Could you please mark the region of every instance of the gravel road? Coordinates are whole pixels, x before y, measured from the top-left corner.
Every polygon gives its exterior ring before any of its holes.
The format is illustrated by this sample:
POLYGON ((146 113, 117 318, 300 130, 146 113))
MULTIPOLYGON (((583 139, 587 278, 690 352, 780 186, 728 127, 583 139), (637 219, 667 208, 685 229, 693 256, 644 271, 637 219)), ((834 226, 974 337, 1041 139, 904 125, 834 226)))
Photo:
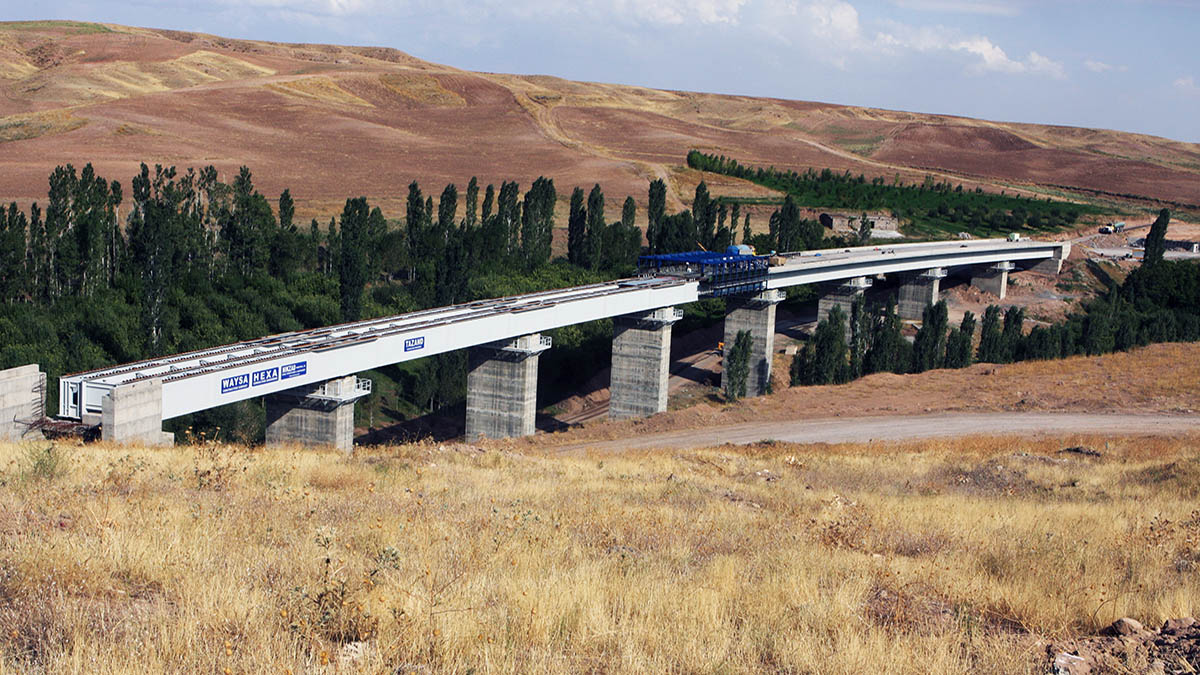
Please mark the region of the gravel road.
POLYGON ((806 443, 833 443, 905 440, 973 435, 1017 435, 1032 436, 1048 434, 1150 435, 1176 435, 1200 432, 1200 415, 1148 415, 1061 413, 946 413, 929 415, 827 418, 786 422, 750 423, 648 434, 633 438, 609 441, 587 441, 557 447, 558 452, 580 452, 584 451, 617 452, 628 449, 705 447, 728 443, 745 444, 766 440, 806 443))

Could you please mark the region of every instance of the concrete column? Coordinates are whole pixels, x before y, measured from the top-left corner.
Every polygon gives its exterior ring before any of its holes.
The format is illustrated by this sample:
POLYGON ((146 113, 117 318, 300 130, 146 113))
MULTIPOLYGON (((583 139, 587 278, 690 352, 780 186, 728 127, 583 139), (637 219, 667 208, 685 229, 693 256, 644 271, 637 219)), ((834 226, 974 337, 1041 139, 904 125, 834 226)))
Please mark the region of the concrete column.
POLYGON ((550 338, 536 333, 507 341, 472 347, 469 351, 466 418, 466 437, 469 442, 482 437, 502 438, 532 435, 535 431, 538 364, 539 355, 551 346, 550 338))
POLYGON ((774 348, 776 305, 784 299, 784 294, 776 289, 748 297, 731 296, 727 300, 727 312, 724 323, 724 351, 723 356, 726 361, 740 331, 750 331, 752 344, 746 390, 746 397, 760 396, 768 391, 770 381, 774 348))
POLYGON ((609 413, 610 419, 623 419, 648 416, 665 411, 667 406, 669 369, 672 324, 682 317, 682 311, 670 307, 643 313, 615 317, 610 387, 611 395, 609 413))
POLYGON ((1014 268, 1014 264, 1010 262, 1002 262, 977 271, 972 271, 971 285, 980 290, 994 295, 1001 299, 1005 299, 1009 272, 1014 268))
POLYGON ((33 422, 45 417, 45 398, 46 376, 36 363, 5 370, 0 370, 0 441, 18 441, 33 422))
POLYGON ((911 273, 902 277, 898 298, 898 314, 901 319, 918 320, 922 319, 925 308, 930 305, 938 303, 939 298, 940 280, 946 276, 946 270, 942 268, 934 268, 924 272, 911 273))
POLYGON ((266 445, 300 444, 306 446, 325 446, 348 452, 353 450, 354 418, 354 403, 371 392, 370 380, 360 379, 354 374, 319 384, 296 388, 265 396, 266 426, 266 445))
POLYGON ((162 431, 162 380, 152 379, 118 386, 102 399, 101 428, 101 437, 104 441, 155 446, 174 444, 174 434, 162 431))
POLYGON ((823 286, 820 298, 818 302, 818 322, 827 318, 834 307, 840 307, 845 317, 844 327, 846 339, 849 340, 852 332, 851 323, 853 316, 852 307, 854 302, 864 294, 866 290, 872 286, 872 279, 868 277, 854 277, 841 282, 834 283, 823 286))

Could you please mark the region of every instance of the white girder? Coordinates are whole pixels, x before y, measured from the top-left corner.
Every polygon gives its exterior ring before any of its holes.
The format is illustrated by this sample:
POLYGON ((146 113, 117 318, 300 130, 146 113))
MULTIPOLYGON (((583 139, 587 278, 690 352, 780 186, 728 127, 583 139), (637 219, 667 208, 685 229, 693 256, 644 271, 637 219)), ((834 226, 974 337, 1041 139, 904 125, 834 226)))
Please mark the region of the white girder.
MULTIPOLYGON (((315 383, 387 365, 589 321, 684 304, 698 299, 699 282, 674 278, 638 278, 494 299, 279 335, 66 376, 60 379, 60 417, 75 419, 100 412, 102 399, 116 386, 152 379, 162 379, 163 420, 226 404, 315 383)), ((975 240, 866 247, 787 254, 786 264, 769 268, 768 289, 888 273, 948 267, 1067 257, 1070 243, 993 240, 975 240)))

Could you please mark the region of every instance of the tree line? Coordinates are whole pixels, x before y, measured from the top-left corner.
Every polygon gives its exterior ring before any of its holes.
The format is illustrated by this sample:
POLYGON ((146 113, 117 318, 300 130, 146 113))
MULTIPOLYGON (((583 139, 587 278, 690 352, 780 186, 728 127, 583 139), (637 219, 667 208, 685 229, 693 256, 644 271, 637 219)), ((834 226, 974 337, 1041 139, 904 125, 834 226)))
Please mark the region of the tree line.
POLYGON ((988 306, 979 324, 978 342, 975 348, 976 317, 968 311, 959 326, 949 327, 944 300, 927 307, 915 339, 910 343, 901 335, 901 325, 893 300, 870 307, 861 296, 851 305, 850 315, 836 307, 818 325, 812 337, 792 361, 789 377, 793 385, 833 384, 844 383, 875 372, 916 373, 939 368, 963 368, 975 362, 1007 363, 1124 351, 1151 343, 1200 340, 1200 265, 1187 261, 1164 261, 1164 240, 1171 213, 1163 208, 1151 228, 1142 265, 1131 272, 1121 284, 1112 284, 1105 295, 1094 299, 1061 322, 1024 331, 1024 308, 988 306))
MULTIPOLYGON (((415 181, 409 185, 403 217, 390 220, 364 197, 348 198, 340 214, 301 228, 295 221, 295 203, 288 189, 271 201, 255 187, 252 172, 244 166, 226 183, 212 165, 198 170, 143 165, 126 188, 99 175, 89 163, 81 171, 68 164, 51 172, 47 201, 21 209, 15 202, 0 210, 0 368, 40 362, 52 380, 63 374, 291 331, 504 295, 593 282, 631 272, 643 247, 633 199, 626 199, 619 222, 605 223, 604 194, 597 184, 579 210, 572 202, 572 218, 582 218, 586 228, 568 260, 551 260, 557 196, 553 180, 540 176, 525 192, 512 180, 484 187, 472 177, 461 199, 454 183, 445 187, 436 201, 415 181)), ((463 354, 446 354, 391 372, 399 395, 418 409, 433 409, 462 399, 465 364, 463 354)), ((564 329, 550 362, 570 357, 572 349, 595 349, 603 325, 564 329)), ((554 371, 565 377, 583 377, 576 366, 564 365, 554 371)))
POLYGON ((1030 230, 1052 230, 1071 226, 1081 215, 1099 212, 1094 207, 1072 203, 985 192, 980 188, 972 190, 927 176, 922 183, 905 184, 898 175, 889 183, 882 177, 868 179, 863 175, 853 176, 849 171, 838 173, 828 169, 803 171, 755 168, 740 165, 736 159, 691 150, 687 156, 688 167, 744 179, 784 193, 800 204, 811 207, 845 209, 854 211, 889 210, 896 216, 909 222, 910 228, 921 234, 966 231, 979 235, 991 233, 1030 230))

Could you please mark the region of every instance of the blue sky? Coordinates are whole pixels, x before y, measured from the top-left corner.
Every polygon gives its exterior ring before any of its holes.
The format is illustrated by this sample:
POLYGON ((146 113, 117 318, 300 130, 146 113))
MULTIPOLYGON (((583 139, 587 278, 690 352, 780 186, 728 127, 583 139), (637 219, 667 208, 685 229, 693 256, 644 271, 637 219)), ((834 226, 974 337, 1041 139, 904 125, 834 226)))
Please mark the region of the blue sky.
POLYGON ((3 19, 77 19, 206 32, 225 36, 282 41, 391 46, 425 59, 471 70, 554 75, 571 79, 643 85, 660 88, 779 97, 1004 120, 1121 129, 1200 143, 1200 0, 768 0, 446 0, 99 0, 37 4, 19 0, 3 0, 3 19))

